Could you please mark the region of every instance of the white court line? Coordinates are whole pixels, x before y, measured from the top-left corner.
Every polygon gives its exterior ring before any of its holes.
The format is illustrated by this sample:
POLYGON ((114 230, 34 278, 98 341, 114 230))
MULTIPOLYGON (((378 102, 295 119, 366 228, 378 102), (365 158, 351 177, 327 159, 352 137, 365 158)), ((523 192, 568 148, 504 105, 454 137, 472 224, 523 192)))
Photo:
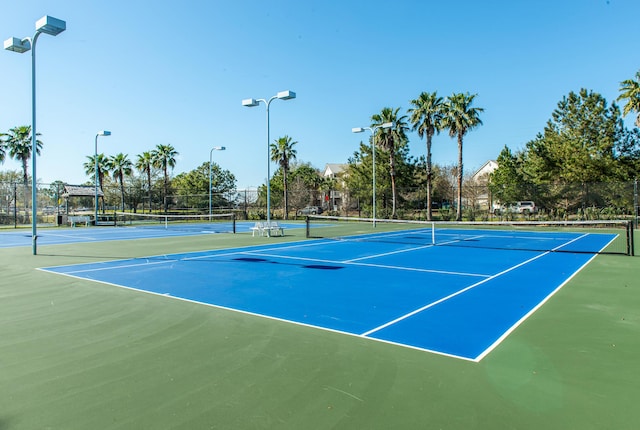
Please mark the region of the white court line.
POLYGON ((63 234, 51 233, 47 231, 46 233, 40 235, 40 237, 45 237, 62 238, 73 239, 90 240, 94 241, 95 240, 101 240, 101 239, 91 236, 75 235, 63 234))
MULTIPOLYGON (((80 273, 88 273, 96 271, 103 271, 115 269, 145 266, 146 265, 153 265, 171 263, 178 261, 185 261, 237 255, 241 255, 250 252, 251 248, 259 247, 261 245, 253 245, 249 246, 236 248, 227 252, 218 253, 219 250, 209 250, 147 256, 143 257, 128 258, 121 260, 116 260, 104 261, 93 263, 85 263, 48 267, 40 268, 53 273, 67 273, 71 274, 80 273), (53 272, 51 268, 71 267, 88 264, 103 264, 114 263, 118 261, 123 263, 133 261, 138 261, 140 260, 147 260, 136 263, 120 264, 114 264, 107 267, 97 267, 67 272, 53 272), (204 253, 207 254, 190 257, 176 258, 171 257, 192 254, 199 254, 204 253), (159 257, 165 257, 165 260, 157 261, 148 261, 159 257)), ((309 243, 308 241, 302 242, 290 242, 292 245, 282 246, 276 246, 269 248, 262 248, 252 251, 256 253, 264 250, 268 251, 272 250, 289 249, 293 248, 313 246, 330 243, 325 241, 309 243)), ((320 262, 323 260, 316 260, 320 262)))
MULTIPOLYGON (((399 250, 379 254, 375 254, 370 256, 361 257, 349 260, 346 260, 346 262, 354 262, 356 261, 382 257, 395 254, 414 251, 433 247, 437 246, 433 244, 425 245, 416 247, 399 250)), ((453 241, 444 242, 437 245, 447 245, 452 243, 461 242, 461 240, 451 240, 453 241)), ((474 236, 463 240, 462 241, 466 240, 475 239, 483 237, 482 235, 478 236, 474 236)))
POLYGON ((589 234, 584 234, 551 250, 538 255, 498 273, 449 295, 406 314, 386 323, 361 334, 361 336, 365 337, 419 313, 446 301, 463 293, 516 269, 549 254, 554 251, 575 241, 587 236, 589 234))
POLYGON ((480 277, 486 278, 492 275, 459 272, 445 271, 441 270, 416 268, 400 266, 396 266, 354 262, 349 260, 342 261, 319 259, 305 257, 285 256, 274 254, 268 254, 257 252, 243 252, 243 254, 285 259, 296 260, 329 264, 344 265, 378 268, 418 272, 443 274, 463 276, 480 277))
MULTIPOLYGON (((54 272, 47 268, 43 268, 43 270, 51 271, 54 273, 70 274, 83 273, 89 273, 94 272, 105 271, 115 269, 127 268, 144 266, 149 265, 154 265, 170 263, 174 263, 180 260, 170 259, 159 261, 155 261, 151 262, 147 260, 147 261, 134 264, 112 265, 114 266, 91 268, 66 272, 54 272)), ((99 262, 95 263, 83 263, 80 265, 89 264, 104 264, 110 262, 99 262)), ((59 267, 74 267, 72 266, 61 266, 59 267)))

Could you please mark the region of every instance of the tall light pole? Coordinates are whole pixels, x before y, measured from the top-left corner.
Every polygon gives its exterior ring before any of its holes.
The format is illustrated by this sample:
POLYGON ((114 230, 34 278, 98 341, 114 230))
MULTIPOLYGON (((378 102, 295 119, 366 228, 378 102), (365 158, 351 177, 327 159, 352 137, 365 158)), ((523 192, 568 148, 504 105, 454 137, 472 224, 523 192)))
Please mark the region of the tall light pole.
POLYGON ((227 149, 224 147, 214 147, 210 150, 209 165, 209 221, 211 221, 212 217, 212 154, 214 150, 223 151, 227 149))
POLYGON ((97 133, 95 137, 94 163, 94 167, 95 181, 94 179, 95 187, 95 204, 94 221, 94 225, 98 226, 98 186, 99 182, 98 159, 98 153, 97 149, 98 139, 99 136, 111 136, 111 131, 102 130, 97 133))
POLYGON ((37 255, 37 204, 36 200, 37 196, 36 159, 37 154, 36 111, 36 43, 40 34, 44 33, 55 36, 66 30, 66 22, 46 15, 37 21, 35 25, 35 35, 31 38, 27 37, 22 39, 12 37, 4 41, 4 49, 15 52, 22 53, 31 50, 32 54, 32 124, 31 128, 32 138, 32 249, 33 255, 37 255))
MULTIPOLYGON (((275 99, 289 100, 296 98, 295 92, 287 90, 276 93, 276 95, 267 100, 265 99, 246 99, 242 100, 242 105, 248 107, 253 107, 258 106, 260 102, 265 103, 266 107, 267 139, 267 225, 270 226, 270 151, 269 142, 270 138, 269 109, 270 103, 275 99)), ((266 228, 267 236, 270 236, 270 228, 266 228)))
POLYGON ((372 199, 373 227, 376 227, 376 159, 375 134, 378 129, 387 129, 392 127, 394 123, 388 122, 382 124, 378 126, 368 127, 360 127, 352 128, 352 133, 361 133, 368 129, 371 133, 372 161, 373 166, 372 169, 372 199))

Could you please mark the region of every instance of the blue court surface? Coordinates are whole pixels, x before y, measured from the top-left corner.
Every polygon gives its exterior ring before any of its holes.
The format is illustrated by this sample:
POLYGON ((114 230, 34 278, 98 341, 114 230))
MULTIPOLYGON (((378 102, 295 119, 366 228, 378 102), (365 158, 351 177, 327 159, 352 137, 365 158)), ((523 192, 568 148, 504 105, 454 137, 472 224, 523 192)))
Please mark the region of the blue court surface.
MULTIPOLYGON (((76 243, 98 242, 120 240, 129 240, 184 236, 189 236, 227 232, 233 227, 229 225, 209 224, 204 223, 195 225, 179 226, 170 225, 166 228, 161 225, 149 226, 101 227, 51 228, 39 228, 37 232, 38 237, 37 241, 38 245, 56 245, 76 243)), ((8 248, 32 245, 31 229, 20 229, 0 232, 0 248, 8 248)), ((250 228, 256 223, 253 222, 236 222, 236 229, 237 233, 250 232, 250 228)), ((303 228, 302 224, 289 223, 279 224, 286 229, 303 228)))
POLYGON ((593 258, 595 254, 526 250, 540 248, 539 241, 552 242, 555 249, 603 248, 614 238, 613 234, 541 233, 510 235, 518 244, 517 250, 500 248, 495 244, 505 240, 501 232, 450 232, 434 247, 427 238, 429 231, 378 234, 367 240, 335 240, 325 239, 222 250, 156 256, 78 265, 51 267, 42 270, 59 274, 233 310, 470 360, 478 362, 593 258))

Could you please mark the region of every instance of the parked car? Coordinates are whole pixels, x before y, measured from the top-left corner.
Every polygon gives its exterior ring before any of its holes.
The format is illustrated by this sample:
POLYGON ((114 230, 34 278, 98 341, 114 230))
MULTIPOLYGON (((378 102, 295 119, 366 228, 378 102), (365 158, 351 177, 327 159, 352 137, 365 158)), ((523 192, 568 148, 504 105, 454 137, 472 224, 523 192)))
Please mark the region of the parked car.
POLYGON ((516 212, 520 214, 532 214, 538 211, 537 210, 537 209, 534 202, 532 201, 518 201, 514 206, 515 212, 516 212))
POLYGON ((297 215, 312 215, 321 214, 323 211, 321 207, 317 206, 306 206, 306 207, 297 211, 297 215))

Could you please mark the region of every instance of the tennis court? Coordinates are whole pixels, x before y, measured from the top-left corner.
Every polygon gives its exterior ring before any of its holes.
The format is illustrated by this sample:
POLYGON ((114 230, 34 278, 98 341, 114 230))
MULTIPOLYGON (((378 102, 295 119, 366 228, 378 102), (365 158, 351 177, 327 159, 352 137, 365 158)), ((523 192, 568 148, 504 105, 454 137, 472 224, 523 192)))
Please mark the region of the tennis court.
MULTIPOLYGON (((30 255, 30 235, 23 230, 24 244, 0 249, 3 273, 0 283, 0 362, 0 383, 4 388, 0 428, 266 428, 523 428, 635 429, 639 414, 635 405, 638 382, 638 257, 627 257, 616 244, 624 230, 592 228, 525 231, 522 227, 508 233, 498 233, 451 227, 431 245, 428 231, 415 227, 394 232, 386 224, 359 226, 324 220, 308 226, 307 235, 325 238, 305 240, 304 224, 291 223, 284 237, 255 237, 238 224, 238 234, 200 234, 174 236, 156 228, 162 237, 145 239, 69 241, 56 245, 43 243, 37 256, 30 255), (613 236, 617 238, 600 254, 590 252, 613 236)), ((81 227, 74 229, 41 229, 39 234, 92 235, 138 229, 81 227)))
POLYGON ((613 233, 540 232, 460 229, 442 229, 433 243, 434 232, 426 227, 397 231, 380 231, 343 238, 272 244, 232 249, 161 255, 77 265, 47 267, 45 271, 300 324, 478 362, 603 249, 617 237, 613 233))

